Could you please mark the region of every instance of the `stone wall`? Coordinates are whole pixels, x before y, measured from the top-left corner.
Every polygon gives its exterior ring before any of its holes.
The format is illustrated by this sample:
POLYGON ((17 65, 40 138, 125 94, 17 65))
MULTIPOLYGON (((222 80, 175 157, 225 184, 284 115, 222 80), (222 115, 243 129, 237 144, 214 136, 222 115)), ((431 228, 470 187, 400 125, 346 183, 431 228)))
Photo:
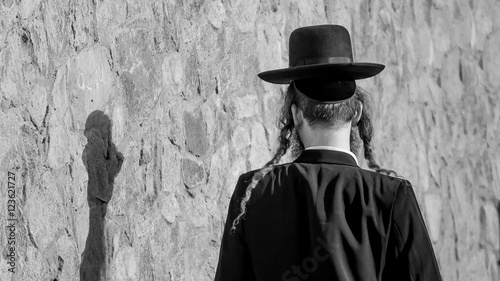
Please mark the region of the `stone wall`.
POLYGON ((356 60, 385 63, 386 68, 378 77, 357 83, 373 93, 376 116, 375 153, 382 165, 394 169, 414 183, 445 280, 499 280, 500 250, 499 225, 500 194, 500 52, 500 1, 491 0, 429 0, 425 1, 373 0, 311 1, 243 0, 135 0, 3 0, 0 6, 0 170, 1 178, 0 280, 211 280, 214 275, 227 205, 239 173, 264 165, 276 147, 276 116, 281 88, 259 81, 257 72, 287 66, 287 42, 290 32, 299 26, 327 23, 343 24, 351 31, 356 60), (16 233, 16 273, 8 272, 8 211, 8 171, 14 174, 16 233))

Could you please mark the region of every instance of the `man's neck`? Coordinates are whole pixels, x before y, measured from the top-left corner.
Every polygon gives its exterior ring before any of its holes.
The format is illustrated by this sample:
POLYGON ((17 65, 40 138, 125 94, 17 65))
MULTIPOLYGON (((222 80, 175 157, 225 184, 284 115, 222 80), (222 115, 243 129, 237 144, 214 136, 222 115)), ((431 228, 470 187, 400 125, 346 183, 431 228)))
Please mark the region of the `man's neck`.
POLYGON ((346 126, 336 130, 317 128, 307 130, 310 132, 304 132, 304 137, 301 138, 303 142, 305 148, 316 146, 328 146, 340 148, 346 150, 350 151, 350 128, 346 126))

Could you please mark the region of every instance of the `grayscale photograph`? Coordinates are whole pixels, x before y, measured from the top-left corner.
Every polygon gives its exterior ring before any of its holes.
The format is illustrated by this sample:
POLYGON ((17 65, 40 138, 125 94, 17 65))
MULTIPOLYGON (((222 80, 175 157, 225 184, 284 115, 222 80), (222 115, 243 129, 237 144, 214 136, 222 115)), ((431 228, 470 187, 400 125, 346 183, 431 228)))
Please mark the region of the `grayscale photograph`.
POLYGON ((500 281, 500 0, 48 0, 0 0, 0 281, 492 281, 500 281))

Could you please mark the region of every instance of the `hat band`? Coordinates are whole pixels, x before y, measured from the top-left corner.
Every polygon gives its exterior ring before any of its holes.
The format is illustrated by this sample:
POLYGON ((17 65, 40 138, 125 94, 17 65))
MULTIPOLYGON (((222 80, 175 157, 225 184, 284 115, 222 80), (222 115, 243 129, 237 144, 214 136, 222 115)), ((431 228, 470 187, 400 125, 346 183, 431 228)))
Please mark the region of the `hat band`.
POLYGON ((290 67, 318 64, 331 63, 352 63, 352 59, 348 57, 323 57, 319 58, 308 58, 299 60, 298 59, 294 65, 290 65, 290 67))
MULTIPOLYGON (((295 84, 295 80, 293 80, 290 84, 290 88, 291 86, 294 90, 303 95, 314 102, 318 103, 329 104, 334 104, 341 103, 350 99, 353 95, 349 96, 349 97, 338 100, 324 101, 316 99, 311 97, 311 95, 306 94, 298 89, 298 88, 295 84)), ((356 87, 355 85, 354 87, 356 87)))

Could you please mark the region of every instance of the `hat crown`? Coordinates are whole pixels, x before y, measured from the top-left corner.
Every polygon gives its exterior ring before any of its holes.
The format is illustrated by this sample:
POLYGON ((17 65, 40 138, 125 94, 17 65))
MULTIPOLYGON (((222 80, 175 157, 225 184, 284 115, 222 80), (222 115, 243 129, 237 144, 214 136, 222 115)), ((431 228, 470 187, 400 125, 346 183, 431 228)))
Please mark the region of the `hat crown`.
POLYGON ((337 25, 321 25, 317 26, 311 26, 299 28, 293 31, 290 36, 289 45, 289 67, 327 63, 352 63, 353 59, 351 42, 349 32, 343 26, 337 25))
POLYGON ((377 63, 358 62, 354 62, 350 36, 346 28, 339 25, 320 25, 316 26, 309 26, 296 29, 290 34, 289 45, 289 67, 266 71, 259 73, 259 77, 267 82, 281 84, 288 84, 295 80, 320 77, 334 81, 363 79, 374 76, 381 72, 385 66, 377 63))

